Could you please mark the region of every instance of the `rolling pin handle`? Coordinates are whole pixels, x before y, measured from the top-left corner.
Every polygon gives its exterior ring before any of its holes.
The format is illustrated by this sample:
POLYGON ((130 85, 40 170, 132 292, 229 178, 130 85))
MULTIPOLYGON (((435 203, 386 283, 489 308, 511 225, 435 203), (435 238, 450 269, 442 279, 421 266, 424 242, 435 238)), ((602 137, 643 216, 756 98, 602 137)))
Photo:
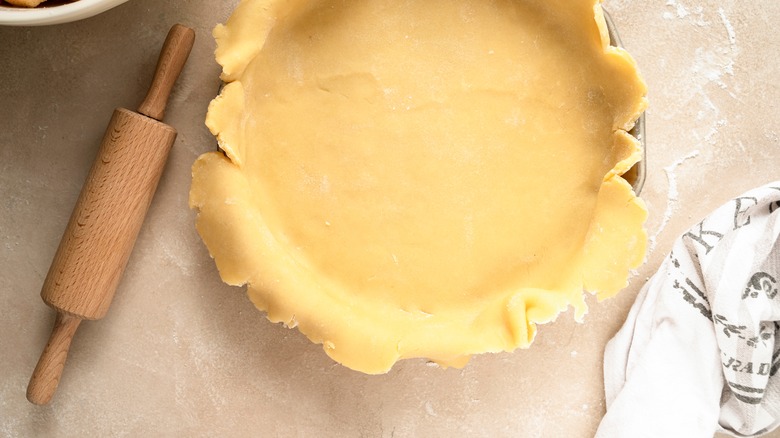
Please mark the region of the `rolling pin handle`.
POLYGON ((26 396, 29 401, 37 405, 48 404, 56 391, 65 364, 72 339, 82 319, 59 311, 50 338, 39 360, 28 385, 26 396))
POLYGON ((175 83, 185 64, 193 46, 195 35, 194 30, 180 24, 176 24, 172 27, 167 36, 160 54, 152 83, 144 100, 138 108, 138 112, 159 121, 163 119, 168 99, 175 83))

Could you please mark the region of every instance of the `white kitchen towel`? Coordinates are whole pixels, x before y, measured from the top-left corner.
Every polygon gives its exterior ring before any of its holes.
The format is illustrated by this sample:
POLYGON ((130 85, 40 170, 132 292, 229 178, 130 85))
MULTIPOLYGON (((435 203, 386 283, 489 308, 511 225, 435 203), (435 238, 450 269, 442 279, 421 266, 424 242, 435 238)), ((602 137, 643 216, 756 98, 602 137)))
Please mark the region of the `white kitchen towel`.
POLYGON ((597 438, 657 437, 662 438, 712 438, 716 431, 725 431, 737 436, 756 436, 776 428, 780 423, 780 297, 780 185, 779 181, 746 193, 722 206, 679 238, 657 272, 641 290, 623 327, 609 343, 605 351, 604 370, 607 412, 598 429, 597 438))

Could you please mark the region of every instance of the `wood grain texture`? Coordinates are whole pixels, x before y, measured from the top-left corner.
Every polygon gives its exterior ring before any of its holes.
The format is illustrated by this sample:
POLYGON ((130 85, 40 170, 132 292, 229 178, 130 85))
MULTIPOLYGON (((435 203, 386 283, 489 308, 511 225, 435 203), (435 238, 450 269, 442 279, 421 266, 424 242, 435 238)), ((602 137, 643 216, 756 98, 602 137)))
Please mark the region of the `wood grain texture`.
POLYGON ((163 46, 157 65, 153 80, 146 97, 139 107, 138 112, 158 120, 163 119, 167 102, 172 89, 185 64, 193 45, 195 34, 193 30, 184 26, 177 24, 171 28, 163 46))
POLYGON ((155 191, 177 131, 167 125, 122 108, 115 111, 97 155, 72 214, 43 286, 41 294, 44 302, 56 309, 84 319, 100 319, 106 314, 155 191))
POLYGON ((58 312, 53 330, 49 340, 39 360, 29 383, 26 396, 29 401, 37 405, 47 404, 53 396, 58 386, 68 353, 72 339, 81 321, 78 317, 58 312))
POLYGON ((58 310, 57 323, 28 385, 28 399, 35 404, 47 404, 56 390, 72 338, 82 319, 99 319, 106 315, 153 197, 177 131, 157 120, 162 119, 169 95, 190 53, 194 39, 194 30, 175 24, 169 33, 160 56, 152 85, 140 109, 145 115, 120 108, 115 111, 74 209, 42 288, 41 295, 46 304, 58 310))

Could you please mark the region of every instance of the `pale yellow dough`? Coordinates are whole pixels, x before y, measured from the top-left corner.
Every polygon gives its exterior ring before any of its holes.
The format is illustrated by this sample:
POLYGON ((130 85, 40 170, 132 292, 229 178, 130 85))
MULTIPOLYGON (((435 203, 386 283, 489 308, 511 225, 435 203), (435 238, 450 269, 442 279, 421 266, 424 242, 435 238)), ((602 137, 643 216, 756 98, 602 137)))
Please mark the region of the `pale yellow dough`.
POLYGON ((627 52, 610 46, 600 6, 596 0, 243 0, 225 25, 214 30, 226 86, 210 106, 207 123, 225 154, 215 152, 202 155, 194 165, 190 205, 199 211, 197 227, 227 284, 248 286, 250 299, 274 321, 296 327, 344 366, 368 373, 384 373, 400 358, 425 357, 444 365, 461 366, 474 353, 507 351, 531 345, 538 323, 550 322, 571 304, 580 318, 585 312, 583 289, 608 298, 626 285, 629 270, 643 261, 646 242, 644 205, 620 176, 641 157, 638 142, 626 133, 646 106, 646 88, 627 52))

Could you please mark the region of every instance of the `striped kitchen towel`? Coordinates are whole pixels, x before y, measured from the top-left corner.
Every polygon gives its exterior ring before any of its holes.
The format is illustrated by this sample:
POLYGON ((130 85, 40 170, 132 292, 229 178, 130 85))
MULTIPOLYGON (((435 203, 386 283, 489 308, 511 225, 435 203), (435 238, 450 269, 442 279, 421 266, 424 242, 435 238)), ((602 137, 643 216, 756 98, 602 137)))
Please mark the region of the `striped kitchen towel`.
POLYGON ((757 436, 772 430, 780 424, 780 309, 780 185, 779 181, 746 193, 728 202, 676 240, 672 251, 638 296, 624 325, 606 347, 604 369, 607 412, 598 429, 597 438, 650 437, 711 438, 718 430, 742 437, 757 436))

